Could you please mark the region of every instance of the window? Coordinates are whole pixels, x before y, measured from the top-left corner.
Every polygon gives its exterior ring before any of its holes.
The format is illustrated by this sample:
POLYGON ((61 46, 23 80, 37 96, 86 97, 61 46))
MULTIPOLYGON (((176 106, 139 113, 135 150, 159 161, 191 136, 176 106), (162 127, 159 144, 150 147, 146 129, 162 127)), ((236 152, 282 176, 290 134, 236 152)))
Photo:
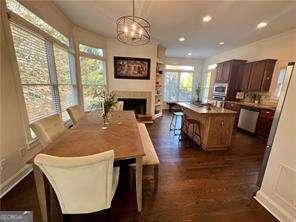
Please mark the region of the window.
POLYGON ((166 69, 173 70, 179 70, 190 71, 194 71, 194 66, 187 66, 173 65, 166 65, 166 69))
POLYGON ((165 78, 165 85, 164 89, 165 99, 167 102, 182 101, 191 101, 192 97, 193 89, 193 78, 194 66, 178 66, 166 65, 165 78))
POLYGON ((211 86, 212 74, 213 70, 215 70, 217 66, 217 64, 210 64, 212 65, 208 65, 208 69, 206 73, 205 74, 205 78, 203 78, 202 95, 202 102, 208 102, 208 98, 210 94, 211 86))
POLYGON ((204 86, 204 92, 202 101, 205 102, 209 101, 208 100, 210 89, 211 79, 212 71, 208 71, 206 75, 204 86))
POLYGON ((280 69, 278 78, 277 83, 277 84, 273 97, 275 99, 279 99, 282 88, 284 83, 286 72, 286 68, 281 68, 283 69, 280 69))
POLYGON ((67 108, 76 104, 77 104, 77 88, 75 75, 74 68, 74 56, 70 53, 69 53, 64 49, 59 46, 54 45, 54 55, 56 68, 57 82, 57 89, 59 93, 60 105, 63 120, 67 120, 70 119, 70 118, 66 110, 67 108))
POLYGON ((55 113, 60 113, 65 121, 70 117, 67 115, 66 108, 77 103, 75 73, 72 67, 74 67, 74 56, 65 49, 55 45, 42 38, 42 37, 23 28, 11 22, 11 27, 15 51, 19 69, 20 76, 29 122, 32 122, 36 120, 55 113))
POLYGON ((44 31, 64 44, 68 46, 69 46, 69 39, 51 26, 49 25, 33 13, 21 4, 15 0, 6 0, 7 6, 8 9, 20 16, 24 19, 37 27, 43 31, 44 31))
POLYGON ((46 44, 45 40, 37 36, 32 33, 26 31, 11 23, 11 27, 16 55, 18 64, 21 82, 23 88, 23 92, 27 110, 29 121, 31 122, 44 116, 47 116, 56 112, 53 103, 52 90, 53 90, 49 76, 48 61, 47 62, 46 44))
POLYGON ((103 50, 101 49, 88 46, 87 46, 83 44, 79 44, 79 51, 82 52, 89 54, 91 54, 95 56, 101 56, 102 58, 103 54, 103 50))
POLYGON ((92 106, 99 102, 97 99, 93 98, 94 91, 97 89, 104 89, 106 85, 105 76, 105 62, 99 57, 95 57, 93 52, 101 52, 100 55, 101 57, 103 54, 103 50, 101 49, 94 48, 90 47, 80 44, 78 48, 84 52, 80 54, 80 58, 81 76, 83 93, 84 109, 88 111, 89 110, 91 110, 92 106), (85 49, 87 49, 92 49, 89 51, 85 49))

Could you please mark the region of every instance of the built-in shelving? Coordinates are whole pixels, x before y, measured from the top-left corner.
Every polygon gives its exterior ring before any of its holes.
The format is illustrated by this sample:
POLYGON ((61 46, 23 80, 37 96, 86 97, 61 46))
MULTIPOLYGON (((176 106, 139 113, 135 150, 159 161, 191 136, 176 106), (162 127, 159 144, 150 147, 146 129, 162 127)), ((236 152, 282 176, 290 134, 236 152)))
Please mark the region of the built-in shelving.
POLYGON ((156 118, 160 116, 162 116, 162 112, 163 96, 163 79, 164 67, 164 63, 161 61, 157 61, 156 72, 155 89, 155 113, 154 117, 156 118))

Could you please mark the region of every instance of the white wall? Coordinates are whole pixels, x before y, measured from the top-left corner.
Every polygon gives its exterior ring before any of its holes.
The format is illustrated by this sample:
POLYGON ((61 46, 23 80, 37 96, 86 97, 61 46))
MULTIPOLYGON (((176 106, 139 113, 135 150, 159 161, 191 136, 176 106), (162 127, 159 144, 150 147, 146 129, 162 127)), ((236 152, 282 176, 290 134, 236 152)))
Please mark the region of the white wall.
POLYGON ((272 81, 270 89, 269 94, 272 95, 275 89, 278 76, 280 68, 286 65, 290 61, 296 61, 296 29, 284 33, 252 43, 214 56, 210 57, 205 60, 203 72, 204 77, 208 66, 208 65, 217 63, 233 59, 240 59, 249 61, 253 61, 265 59, 276 59, 278 60, 276 64, 272 81))
POLYGON ((277 217, 281 221, 289 222, 296 221, 296 139, 295 135, 296 129, 296 119, 295 115, 296 105, 295 101, 296 89, 296 66, 294 72, 291 78, 290 85, 287 92, 287 96, 285 101, 280 119, 272 148, 261 188, 256 195, 256 199, 277 217))
POLYGON ((156 64, 157 58, 157 45, 153 43, 141 46, 129 46, 125 44, 121 43, 117 40, 113 39, 108 39, 107 44, 107 79, 109 86, 109 90, 135 91, 155 91, 156 64), (114 79, 114 56, 130 57, 143 58, 147 58, 151 59, 150 70, 150 80, 142 80, 120 79, 114 79))
POLYGON ((154 99, 155 91, 156 65, 157 59, 157 44, 153 43, 148 44, 140 46, 131 46, 121 43, 115 39, 107 39, 107 79, 108 87, 110 91, 116 90, 121 91, 143 91, 147 92, 148 91, 152 93, 152 100, 150 106, 151 108, 150 113, 154 113, 155 97, 154 99), (114 56, 130 57, 141 58, 146 58, 151 59, 150 68, 150 79, 148 80, 119 79, 114 78, 114 56))

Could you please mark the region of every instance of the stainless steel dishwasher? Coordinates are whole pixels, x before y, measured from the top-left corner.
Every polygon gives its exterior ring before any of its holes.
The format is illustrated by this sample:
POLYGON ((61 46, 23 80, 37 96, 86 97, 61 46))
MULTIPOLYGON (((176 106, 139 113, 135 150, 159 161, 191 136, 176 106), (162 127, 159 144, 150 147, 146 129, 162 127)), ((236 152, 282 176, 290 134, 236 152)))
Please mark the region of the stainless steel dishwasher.
POLYGON ((250 132, 255 133, 256 129, 257 122, 259 115, 259 111, 255 110, 248 109, 242 108, 241 108, 239 117, 238 126, 240 128, 250 132))

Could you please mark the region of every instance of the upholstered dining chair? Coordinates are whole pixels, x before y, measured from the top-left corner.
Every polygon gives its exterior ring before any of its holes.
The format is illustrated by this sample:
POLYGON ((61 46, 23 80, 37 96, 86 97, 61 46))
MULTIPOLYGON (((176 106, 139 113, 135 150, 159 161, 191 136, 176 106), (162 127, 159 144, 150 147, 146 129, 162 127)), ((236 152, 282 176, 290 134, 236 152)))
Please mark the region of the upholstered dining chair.
POLYGON ((77 157, 59 157, 43 154, 39 154, 35 157, 34 162, 41 170, 45 175, 52 187, 57 197, 63 215, 65 219, 69 219, 69 216, 75 214, 81 214, 97 212, 111 207, 111 202, 115 193, 118 184, 119 174, 119 167, 113 167, 114 157, 114 151, 110 150, 102 153, 87 156, 77 157))
POLYGON ((122 111, 123 110, 124 102, 125 101, 118 101, 116 104, 115 108, 113 109, 117 111, 122 111))
POLYGON ((78 105, 76 105, 74 106, 69 107, 68 106, 67 111, 74 125, 75 124, 80 120, 78 119, 81 119, 85 114, 85 113, 82 107, 78 105))
POLYGON ((49 116, 34 122, 30 124, 30 127, 38 137, 42 145, 45 146, 50 143, 60 135, 66 130, 66 128, 63 123, 63 122, 58 114, 54 114, 54 115, 49 116))

